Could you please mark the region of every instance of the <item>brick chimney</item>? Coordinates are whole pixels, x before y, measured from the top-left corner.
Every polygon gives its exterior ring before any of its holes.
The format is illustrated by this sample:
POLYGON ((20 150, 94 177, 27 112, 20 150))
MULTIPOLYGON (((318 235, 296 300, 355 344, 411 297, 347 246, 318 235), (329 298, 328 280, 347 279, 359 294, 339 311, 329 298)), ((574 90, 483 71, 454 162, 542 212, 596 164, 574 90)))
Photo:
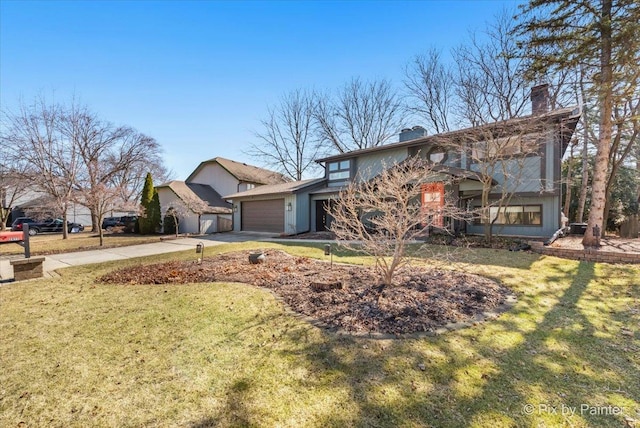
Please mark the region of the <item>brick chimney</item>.
POLYGON ((548 111, 549 103, 549 85, 545 83, 536 86, 531 89, 531 97, 532 115, 536 115, 545 113, 548 111))

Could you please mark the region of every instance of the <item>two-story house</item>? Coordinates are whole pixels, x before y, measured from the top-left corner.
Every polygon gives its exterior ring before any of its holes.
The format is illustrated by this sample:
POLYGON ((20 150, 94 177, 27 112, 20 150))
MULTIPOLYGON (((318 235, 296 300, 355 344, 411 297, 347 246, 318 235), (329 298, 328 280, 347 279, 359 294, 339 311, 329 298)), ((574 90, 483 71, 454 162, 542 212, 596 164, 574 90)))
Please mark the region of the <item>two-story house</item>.
POLYGON ((265 169, 227 159, 217 157, 200 163, 185 181, 172 181, 156 186, 163 215, 172 207, 178 212, 180 233, 189 233, 200 234, 227 231, 232 229, 232 205, 224 200, 221 195, 244 191, 265 185, 274 185, 280 183, 284 183, 288 180, 281 174, 265 169))
MULTIPOLYGON (((539 94, 532 93, 533 106, 531 115, 477 127, 428 136, 420 126, 403 130, 397 143, 339 154, 316 160, 326 168, 324 178, 267 186, 225 195, 223 198, 232 200, 234 209, 234 230, 263 231, 291 234, 326 230, 332 220, 326 209, 333 199, 339 198, 339 191, 353 180, 368 180, 379 174, 381 170, 397 164, 411 156, 419 156, 433 164, 433 169, 443 176, 449 178, 446 192, 455 196, 462 209, 477 212, 485 193, 485 207, 493 222, 494 232, 503 235, 548 238, 561 226, 561 161, 580 116, 578 109, 568 108, 547 112, 545 102, 535 102, 539 94)), ((446 226, 470 234, 483 234, 481 222, 476 218, 460 224, 451 222, 446 226)), ((429 191, 443 192, 436 178, 432 186, 424 186, 429 191)))

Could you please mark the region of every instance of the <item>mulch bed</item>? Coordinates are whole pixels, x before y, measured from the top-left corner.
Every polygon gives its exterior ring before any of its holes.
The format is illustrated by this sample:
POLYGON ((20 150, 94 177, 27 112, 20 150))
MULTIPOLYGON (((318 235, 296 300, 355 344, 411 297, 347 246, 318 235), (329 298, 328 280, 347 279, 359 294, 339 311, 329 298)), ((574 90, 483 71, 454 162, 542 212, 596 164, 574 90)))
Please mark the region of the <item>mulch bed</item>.
POLYGON ((450 323, 475 321, 477 315, 498 308, 511 293, 508 289, 485 277, 452 271, 407 267, 397 274, 394 286, 381 288, 378 276, 372 268, 350 265, 334 264, 304 257, 295 257, 279 250, 265 251, 266 262, 261 264, 249 264, 249 252, 227 253, 203 260, 201 264, 191 261, 173 262, 120 269, 101 277, 98 282, 110 284, 175 284, 205 282, 240 282, 270 289, 295 311, 313 318, 328 327, 355 333, 373 333, 402 334, 433 331, 450 323))

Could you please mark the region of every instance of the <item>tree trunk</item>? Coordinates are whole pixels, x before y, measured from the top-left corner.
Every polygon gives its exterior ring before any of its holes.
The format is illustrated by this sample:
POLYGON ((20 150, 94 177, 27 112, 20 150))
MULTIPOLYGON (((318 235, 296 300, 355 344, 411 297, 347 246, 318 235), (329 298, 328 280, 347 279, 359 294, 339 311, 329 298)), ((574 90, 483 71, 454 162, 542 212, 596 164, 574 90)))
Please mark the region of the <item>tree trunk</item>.
POLYGON ((584 214, 586 203, 586 199, 588 191, 589 173, 588 150, 588 142, 587 133, 585 129, 584 143, 582 155, 582 178, 579 198, 576 218, 576 222, 582 223, 584 219, 584 214))
POLYGON ((62 229, 63 235, 63 239, 68 239, 68 230, 67 219, 68 221, 67 212, 67 208, 66 204, 65 204, 63 212, 63 225, 62 229))
POLYGON ((563 212, 567 218, 570 218, 570 208, 572 192, 572 172, 573 150, 573 145, 570 145, 570 154, 568 162, 567 174, 565 184, 566 182, 566 187, 564 208, 563 212))
MULTIPOLYGON (((576 218, 576 222, 581 223, 584 221, 584 214, 586 203, 586 199, 588 191, 589 175, 588 149, 589 141, 589 118, 586 112, 582 116, 584 138, 582 152, 582 178, 579 199, 576 218)), ((586 93, 583 81, 584 79, 584 71, 581 67, 580 74, 580 88, 582 99, 582 104, 587 105, 586 93)))
POLYGON ((492 222, 490 217, 489 196, 490 188, 491 184, 483 183, 483 189, 481 198, 482 210, 481 208, 482 219, 482 223, 484 227, 484 234, 486 243, 490 244, 492 240, 492 222))
POLYGON ((612 0, 604 0, 602 4, 601 33, 600 73, 601 83, 601 88, 599 92, 599 103, 601 107, 599 123, 599 137, 592 186, 592 198, 587 228, 582 242, 584 246, 597 246, 599 242, 599 237, 594 235, 593 227, 602 225, 606 199, 606 189, 608 174, 608 167, 612 133, 612 118, 613 106, 612 83, 613 78, 611 61, 612 55, 612 39, 611 18, 612 0))
POLYGON ((619 164, 613 161, 610 174, 607 181, 605 192, 605 202, 603 214, 602 237, 605 237, 605 232, 608 222, 609 213, 611 205, 611 194, 613 189, 618 168, 619 164))
POLYGON ((101 229, 101 225, 99 221, 99 217, 96 213, 96 209, 91 209, 91 219, 92 223, 91 228, 91 232, 96 232, 101 229))
MULTIPOLYGON (((640 154, 639 152, 638 158, 636 162, 637 177, 640 177, 640 154)), ((638 181, 637 192, 637 199, 638 205, 640 208, 640 180, 638 181)))

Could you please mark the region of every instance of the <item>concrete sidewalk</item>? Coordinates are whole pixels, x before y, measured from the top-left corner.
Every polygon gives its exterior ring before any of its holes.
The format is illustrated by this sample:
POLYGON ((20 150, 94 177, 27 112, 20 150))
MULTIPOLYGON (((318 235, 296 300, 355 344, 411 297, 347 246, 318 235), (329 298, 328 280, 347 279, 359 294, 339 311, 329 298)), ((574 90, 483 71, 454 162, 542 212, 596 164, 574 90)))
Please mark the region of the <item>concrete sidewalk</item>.
MULTIPOLYGON (((45 276, 51 276, 52 272, 60 268, 113 261, 188 250, 192 250, 195 256, 196 245, 201 242, 205 248, 229 243, 271 240, 274 235, 269 233, 245 232, 229 232, 199 237, 169 239, 151 243, 112 248, 47 255, 43 264, 43 269, 45 276)), ((13 278, 13 268, 10 264, 10 260, 23 258, 21 255, 0 260, 0 280, 6 281, 13 278)))

